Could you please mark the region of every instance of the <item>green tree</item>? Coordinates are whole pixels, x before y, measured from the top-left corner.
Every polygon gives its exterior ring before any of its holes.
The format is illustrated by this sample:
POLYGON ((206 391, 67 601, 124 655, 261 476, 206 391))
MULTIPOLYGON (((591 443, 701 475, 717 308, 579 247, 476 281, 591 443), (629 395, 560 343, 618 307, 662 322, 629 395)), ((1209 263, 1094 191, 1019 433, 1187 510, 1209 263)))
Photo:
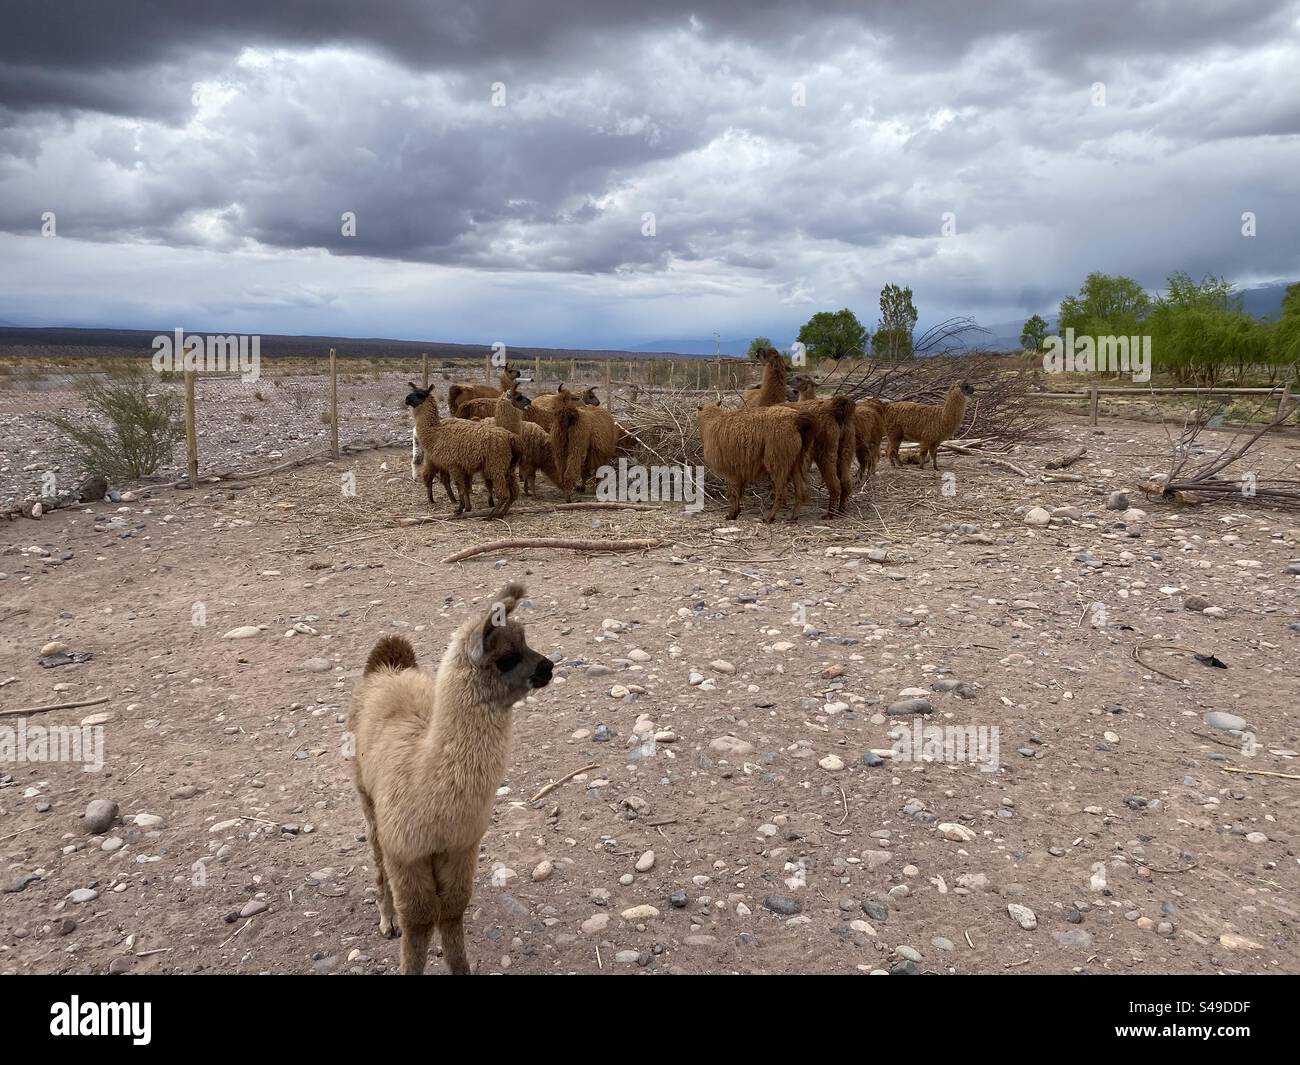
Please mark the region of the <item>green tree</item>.
POLYGON ((815 360, 827 359, 860 358, 865 357, 869 333, 850 309, 846 308, 836 312, 817 312, 800 328, 797 339, 804 347, 809 357, 815 360))
POLYGON ((880 300, 881 317, 873 341, 873 352, 880 356, 893 359, 910 357, 913 352, 913 335, 918 316, 910 287, 902 288, 893 284, 886 284, 881 293, 880 300))
POLYGON ((760 351, 767 348, 774 346, 769 337, 757 337, 752 340, 748 348, 747 357, 751 360, 756 360, 760 351))
POLYGON ((1020 339, 1023 349, 1037 352, 1043 350, 1045 338, 1048 334, 1048 324, 1041 316, 1035 314, 1025 321, 1020 339))
POLYGON ((1227 373, 1233 373, 1239 382, 1244 380, 1252 367, 1271 364, 1272 326, 1244 312, 1230 282, 1210 275, 1196 283, 1186 272, 1178 271, 1168 276, 1166 292, 1159 296, 1145 325, 1152 338, 1153 361, 1159 368, 1172 373, 1180 380, 1195 380, 1211 386, 1227 373))
POLYGON ((1271 365, 1276 369, 1287 370, 1293 375, 1300 366, 1300 282, 1287 287, 1282 303, 1282 314, 1271 331, 1269 356, 1271 365))
POLYGON ((1087 277, 1078 294, 1062 300, 1059 310, 1061 333, 1072 327, 1077 335, 1108 336, 1120 336, 1134 334, 1151 311, 1151 298, 1138 282, 1130 278, 1091 272, 1087 277))

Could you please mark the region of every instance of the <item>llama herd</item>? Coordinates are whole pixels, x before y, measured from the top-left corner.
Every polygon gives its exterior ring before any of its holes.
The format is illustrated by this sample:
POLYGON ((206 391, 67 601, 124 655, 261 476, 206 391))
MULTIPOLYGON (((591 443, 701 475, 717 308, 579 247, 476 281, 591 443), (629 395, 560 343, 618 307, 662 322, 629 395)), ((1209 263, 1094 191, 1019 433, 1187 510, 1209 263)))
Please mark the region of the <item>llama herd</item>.
MULTIPOLYGON (((761 350, 762 382, 743 391, 739 408, 725 409, 720 401, 699 408, 698 421, 705 466, 727 483, 728 521, 737 518, 748 485, 765 477, 772 483, 773 500, 764 520, 774 521, 792 492, 792 522, 806 501, 808 467, 816 466, 828 496, 824 519, 845 512, 851 494, 876 472, 881 444, 887 437, 890 463, 901 467, 900 446, 905 440, 918 443, 922 468, 929 462, 938 470, 938 446, 958 429, 974 389, 966 382, 952 385, 942 405, 861 399, 838 395, 817 399, 815 379, 799 374, 791 382, 783 356, 772 347, 761 350)), ((459 514, 472 511, 472 480, 480 476, 488 489, 488 519, 505 517, 520 493, 534 495, 539 471, 571 503, 601 468, 611 465, 632 437, 601 404, 593 387, 575 394, 561 385, 556 392, 529 398, 518 390, 518 371, 506 365, 497 386, 452 384, 448 391, 448 418, 441 417, 433 390, 410 383, 405 403, 413 410, 411 476, 423 482, 432 505, 435 475, 459 514)))
MULTIPOLYGON (((526 595, 523 586, 512 583, 456 630, 434 675, 419 670, 412 645, 402 636, 384 636, 373 648, 354 692, 347 725, 354 740, 354 779, 374 856, 381 936, 401 936, 401 973, 422 974, 435 927, 452 974, 470 973, 462 921, 471 898, 481 839, 489 824, 494 797, 507 769, 512 705, 552 681, 552 660, 529 647, 514 611, 526 595)), ((899 448, 904 439, 919 442, 922 465, 937 458, 938 445, 959 427, 972 387, 954 384, 942 406, 834 396, 817 399, 815 380, 802 374, 791 382, 779 351, 764 349, 762 383, 743 392, 739 409, 723 409, 721 402, 700 406, 698 422, 706 466, 727 482, 728 520, 737 517, 747 484, 768 477, 774 494, 765 520, 773 521, 793 491, 792 521, 805 501, 808 467, 816 465, 827 491, 827 518, 843 512, 852 491, 875 472, 881 441, 887 437, 890 461, 900 465, 899 448)), ((482 477, 489 495, 489 518, 505 516, 520 493, 534 494, 539 472, 570 500, 600 468, 613 462, 629 435, 600 404, 593 388, 576 394, 565 389, 531 399, 518 391, 518 372, 505 367, 498 386, 452 384, 448 394, 448 417, 441 417, 433 390, 410 384, 405 403, 413 412, 411 476, 422 480, 431 504, 435 476, 460 514, 472 510, 472 479, 482 477)))

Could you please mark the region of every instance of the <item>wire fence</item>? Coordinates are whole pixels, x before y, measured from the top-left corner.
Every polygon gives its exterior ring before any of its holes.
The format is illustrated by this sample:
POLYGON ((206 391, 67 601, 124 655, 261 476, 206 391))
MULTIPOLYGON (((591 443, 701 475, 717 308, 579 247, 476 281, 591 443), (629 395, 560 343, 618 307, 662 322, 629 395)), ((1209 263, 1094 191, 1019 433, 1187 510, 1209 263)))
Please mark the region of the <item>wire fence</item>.
MULTIPOLYGON (((0 510, 69 490, 88 472, 77 447, 51 419, 61 417, 111 428, 92 400, 95 393, 133 373, 146 376, 149 402, 174 409, 183 427, 170 458, 144 480, 194 484, 209 478, 259 470, 409 437, 410 419, 404 400, 410 382, 434 386, 443 414, 450 384, 498 384, 501 369, 490 360, 396 357, 335 357, 327 350, 317 357, 261 357, 255 375, 226 371, 155 371, 149 358, 0 359, 0 510)), ((620 408, 659 390, 695 390, 703 394, 732 393, 758 381, 757 367, 737 358, 662 358, 590 360, 536 357, 509 361, 521 374, 519 386, 529 397, 556 390, 561 384, 574 391, 591 387, 617 417, 620 408)))

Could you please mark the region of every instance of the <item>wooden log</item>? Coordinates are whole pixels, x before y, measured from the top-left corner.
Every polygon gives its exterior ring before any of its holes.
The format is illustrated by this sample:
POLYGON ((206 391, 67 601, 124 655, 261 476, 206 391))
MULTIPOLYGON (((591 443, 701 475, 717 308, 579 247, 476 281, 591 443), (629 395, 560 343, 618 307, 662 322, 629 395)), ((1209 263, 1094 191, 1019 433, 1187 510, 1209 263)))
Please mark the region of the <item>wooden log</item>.
POLYGON ((188 478, 190 488, 196 488, 198 479, 198 458, 195 391, 195 372, 191 369, 186 369, 184 373, 187 464, 188 478))
POLYGON ((1071 465, 1079 460, 1086 455, 1087 448, 1082 446, 1060 456, 1053 460, 1045 464, 1047 470, 1058 470, 1067 468, 1071 465))
POLYGON ((330 403, 331 435, 331 453, 335 456, 339 455, 338 413, 337 404, 337 371, 336 348, 329 348, 330 403))

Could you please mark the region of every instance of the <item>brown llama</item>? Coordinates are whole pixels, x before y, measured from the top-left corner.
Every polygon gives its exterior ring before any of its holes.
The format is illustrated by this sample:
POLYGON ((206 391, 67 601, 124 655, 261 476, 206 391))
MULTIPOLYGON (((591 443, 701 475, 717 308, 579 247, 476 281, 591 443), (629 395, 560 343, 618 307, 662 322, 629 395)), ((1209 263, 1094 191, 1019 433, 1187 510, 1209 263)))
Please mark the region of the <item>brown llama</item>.
POLYGON ((425 485, 429 503, 433 504, 432 483, 435 473, 439 476, 450 498, 457 502, 456 515, 472 509, 472 479, 475 474, 481 474, 488 486, 491 510, 487 518, 504 517, 519 494, 515 473, 523 451, 523 444, 507 430, 458 419, 440 419, 432 388, 422 389, 411 384, 411 391, 404 402, 414 410, 416 430, 424 456, 421 477, 425 485), (454 476, 460 489, 459 498, 451 493, 450 480, 454 476))
POLYGON ((967 400, 976 391, 970 383, 963 381, 950 386, 943 405, 935 405, 910 402, 893 402, 884 409, 885 432, 889 440, 888 451, 891 464, 895 466, 904 465, 899 456, 899 445, 905 440, 918 442, 921 446, 919 451, 920 463, 923 469, 928 459, 933 460, 933 469, 938 470, 937 456, 939 445, 956 431, 964 418, 967 400))
POLYGON ((522 585, 513 583, 503 588, 487 609, 461 625, 452 638, 434 676, 418 669, 413 647, 403 636, 384 636, 371 651, 351 703, 347 725, 355 746, 354 779, 374 856, 381 936, 401 936, 401 974, 423 974, 433 931, 437 927, 444 957, 453 975, 471 972, 464 941, 463 917, 472 895, 480 842, 490 822, 494 797, 506 772, 514 703, 551 682, 553 662, 527 645, 523 626, 509 616, 526 594, 522 585))
POLYGON ((829 519, 845 511, 853 487, 852 464, 856 451, 855 404, 850 397, 842 395, 819 400, 801 400, 784 405, 810 416, 814 423, 814 438, 809 458, 816 465, 828 493, 828 506, 822 518, 829 519))
POLYGON ((883 436, 886 405, 876 398, 868 398, 858 401, 855 414, 855 442, 858 467, 858 484, 863 483, 868 476, 874 476, 876 472, 881 443, 883 436))
POLYGON ((524 420, 524 416, 531 404, 527 397, 517 392, 499 397, 496 401, 496 412, 490 423, 508 430, 521 440, 523 449, 519 472, 523 490, 526 495, 535 495, 536 474, 540 470, 549 481, 562 491, 562 478, 556 463, 549 433, 534 422, 524 420))
POLYGON ((573 490, 584 492, 587 479, 603 466, 612 464, 616 457, 620 439, 618 425, 608 411, 600 407, 579 403, 574 395, 566 392, 561 394, 559 403, 554 410, 554 422, 549 436, 555 466, 560 475, 560 488, 564 492, 565 502, 572 502, 573 490))
POLYGON ((728 520, 734 520, 740 512, 742 497, 749 483, 767 475, 773 486, 772 504, 764 520, 770 523, 784 507, 788 488, 794 487, 794 499, 790 521, 795 521, 806 496, 804 464, 812 445, 815 426, 811 416, 784 406, 726 410, 719 403, 701 407, 698 416, 705 466, 727 481, 728 520))
POLYGON ((758 407, 771 406, 786 402, 790 398, 788 394, 787 369, 784 358, 778 350, 768 346, 758 352, 757 357, 763 368, 762 382, 758 385, 749 387, 741 393, 742 407, 758 407))
POLYGON ((448 391, 448 410, 451 417, 460 417, 460 408, 463 403, 478 398, 496 399, 499 395, 517 390, 516 382, 521 372, 507 364, 502 370, 499 380, 499 388, 488 385, 472 385, 452 384, 448 391))

